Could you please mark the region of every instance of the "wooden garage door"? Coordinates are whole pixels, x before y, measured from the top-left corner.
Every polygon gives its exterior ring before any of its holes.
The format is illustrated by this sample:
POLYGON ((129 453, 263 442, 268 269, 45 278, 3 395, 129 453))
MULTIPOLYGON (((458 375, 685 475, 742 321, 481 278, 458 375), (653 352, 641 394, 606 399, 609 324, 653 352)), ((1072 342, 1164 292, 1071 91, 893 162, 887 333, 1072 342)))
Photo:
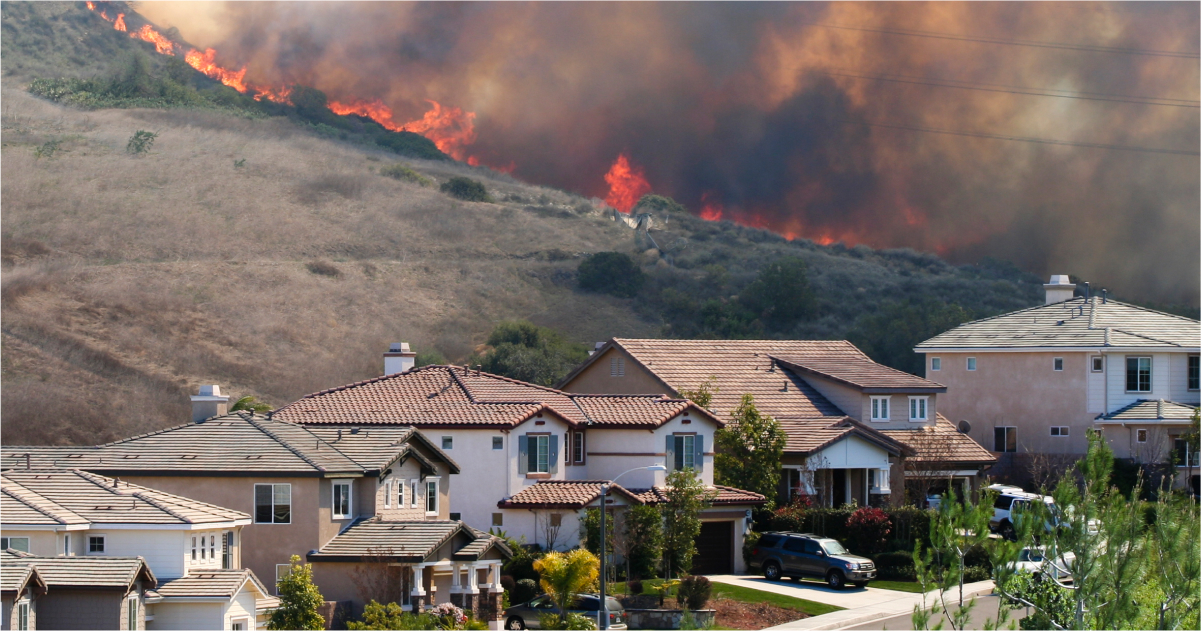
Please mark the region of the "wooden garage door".
POLYGON ((734 525, 733 521, 708 521, 702 523, 701 531, 696 540, 697 553, 693 560, 692 574, 698 575, 715 574, 728 574, 733 573, 733 553, 734 525))

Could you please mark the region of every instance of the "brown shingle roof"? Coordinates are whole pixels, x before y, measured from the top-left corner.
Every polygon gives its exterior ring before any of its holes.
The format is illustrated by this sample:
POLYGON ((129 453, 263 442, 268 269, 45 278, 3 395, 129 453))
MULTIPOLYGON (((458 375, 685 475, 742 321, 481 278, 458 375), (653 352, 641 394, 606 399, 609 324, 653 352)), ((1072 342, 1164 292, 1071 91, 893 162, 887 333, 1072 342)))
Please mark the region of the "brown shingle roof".
MULTIPOLYGON (((711 492, 707 498, 710 504, 715 506, 738 505, 759 505, 765 503, 766 499, 763 495, 749 491, 720 485, 710 487, 711 492)), ((648 489, 632 489, 645 504, 657 504, 667 501, 666 489, 662 487, 655 487, 648 489)))
POLYGON ((1162 400, 1149 400, 1141 399, 1110 413, 1098 416, 1098 420, 1111 420, 1126 421, 1147 420, 1190 421, 1197 407, 1195 406, 1162 400))
POLYGON ((959 432, 949 420, 938 414, 934 425, 911 429, 879 430, 885 434, 913 450, 910 460, 917 463, 968 465, 993 464, 997 458, 967 435, 959 432))
POLYGON ((460 521, 391 521, 375 518, 357 521, 330 541, 317 552, 308 554, 308 561, 353 561, 382 556, 396 562, 424 562, 443 545, 461 534, 467 538, 452 554, 468 556, 477 551, 475 558, 493 547, 500 549, 505 556, 511 556, 511 551, 499 538, 468 527, 460 521), (485 546, 481 539, 488 540, 485 546))
POLYGON ((905 451, 904 445, 885 433, 860 423, 849 417, 832 418, 828 417, 810 418, 795 418, 784 417, 776 419, 787 436, 785 453, 806 455, 830 445, 847 436, 856 435, 894 454, 900 454, 905 451))
POLYGON ((44 592, 46 587, 44 580, 32 564, 24 565, 14 563, 0 565, 0 592, 18 594, 24 591, 27 587, 32 586, 39 592, 44 592))
MULTIPOLYGON (((509 498, 498 503, 499 508, 554 508, 576 510, 586 507, 599 500, 601 480, 542 480, 526 488, 509 498)), ((710 502, 715 505, 755 505, 765 503, 766 499, 760 494, 724 486, 716 485, 711 487, 710 502)), ((610 496, 620 495, 633 504, 655 504, 667 501, 664 487, 655 487, 648 489, 629 489, 613 484, 610 488, 610 496)))
POLYGON ((1025 349, 1077 347, 1122 347, 1180 349, 1197 349, 1201 344, 1201 322, 1194 320, 1112 300, 1104 302, 1098 297, 1087 299, 1081 297, 1066 301, 1034 307, 967 323, 918 344, 915 351, 930 352, 935 349, 1002 348, 1025 349))
MULTIPOLYGON (((192 572, 186 576, 169 580, 160 584, 150 595, 165 598, 219 598, 234 599, 249 582, 259 594, 258 601, 266 600, 277 601, 252 571, 248 569, 212 569, 192 572)), ((263 608, 263 602, 258 602, 259 608, 263 608)))
POLYGON ((18 558, 10 558, 6 556, 0 560, 0 568, 20 567, 33 564, 51 592, 57 587, 107 588, 128 589, 139 579, 145 581, 146 587, 153 588, 158 581, 142 557, 47 557, 25 556, 18 558))
POLYGON ((855 358, 814 353, 803 356, 773 356, 782 364, 804 376, 811 373, 858 388, 867 393, 905 391, 944 392, 948 389, 944 385, 879 364, 867 358, 855 358))

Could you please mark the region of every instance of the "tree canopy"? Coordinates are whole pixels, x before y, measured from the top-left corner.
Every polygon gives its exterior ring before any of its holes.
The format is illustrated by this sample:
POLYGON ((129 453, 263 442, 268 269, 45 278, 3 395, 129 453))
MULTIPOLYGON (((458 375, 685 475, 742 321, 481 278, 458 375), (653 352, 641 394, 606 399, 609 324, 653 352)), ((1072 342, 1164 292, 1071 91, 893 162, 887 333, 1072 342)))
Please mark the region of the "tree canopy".
POLYGON ((780 480, 781 461, 786 441, 786 435, 779 425, 771 416, 759 413, 750 394, 744 394, 739 405, 731 414, 731 422, 725 427, 719 428, 715 434, 715 482, 759 493, 768 498, 768 509, 774 504, 780 480))
POLYGON ((324 600, 317 587, 313 582, 311 565, 302 563, 299 555, 292 555, 290 559, 291 569, 278 583, 279 607, 272 612, 267 628, 273 630, 325 630, 325 621, 318 611, 324 600))
POLYGON ((536 384, 551 386, 588 357, 587 346, 567 341, 559 332, 524 321, 500 322, 494 329, 486 342, 492 348, 474 359, 485 371, 536 384))
POLYGON ((666 578, 691 571, 693 557, 696 553, 695 540, 700 533, 701 525, 700 513, 709 505, 708 492, 702 482, 692 468, 676 469, 668 474, 665 483, 666 501, 659 506, 663 521, 663 558, 666 578))
POLYGON ((785 257, 767 264, 760 270, 756 279, 745 288, 740 296, 740 301, 745 307, 758 316, 765 325, 776 331, 785 331, 798 322, 812 316, 815 310, 815 298, 809 283, 805 261, 796 257, 785 257))
POLYGON ((646 276, 638 265, 628 255, 618 252, 598 252, 581 262, 578 272, 578 281, 581 288, 590 291, 609 294, 620 297, 631 298, 638 294, 646 281, 646 276))

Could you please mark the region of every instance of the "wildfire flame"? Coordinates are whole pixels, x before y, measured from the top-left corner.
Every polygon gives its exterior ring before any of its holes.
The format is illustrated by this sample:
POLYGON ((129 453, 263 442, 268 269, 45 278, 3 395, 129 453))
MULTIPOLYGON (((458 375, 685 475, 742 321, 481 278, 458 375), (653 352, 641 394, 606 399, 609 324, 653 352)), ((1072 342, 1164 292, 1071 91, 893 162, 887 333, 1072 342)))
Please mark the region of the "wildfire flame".
MULTIPOLYGON (((328 106, 330 110, 339 115, 353 114, 369 118, 387 129, 394 131, 407 131, 420 134, 434 142, 438 149, 458 160, 464 160, 466 147, 474 142, 477 136, 474 130, 475 112, 465 112, 459 107, 446 107, 435 101, 426 99, 432 108, 424 114, 422 119, 400 124, 396 123, 393 117, 393 111, 379 99, 357 100, 348 103, 330 102, 328 106)), ((477 165, 481 162, 476 156, 465 158, 469 164, 477 165)), ((508 169, 515 168, 515 164, 508 169)))
MULTIPOLYGON (((124 13, 119 13, 114 23, 114 27, 116 31, 126 32, 127 30, 124 20, 124 13)), ((167 54, 173 54, 172 52, 167 54)))
POLYGON ((724 213, 724 205, 719 201, 712 198, 717 197, 711 192, 706 192, 701 196, 702 208, 699 215, 702 219, 710 221, 720 221, 724 213))
POLYGON ((392 110, 379 99, 374 99, 369 101, 359 100, 346 104, 334 101, 328 102, 328 108, 337 115, 356 115, 369 118, 379 124, 386 129, 393 131, 402 131, 405 127, 394 122, 392 110))
POLYGON ((185 55, 185 61, 191 66, 202 73, 240 92, 245 93, 247 89, 244 79, 247 70, 245 66, 240 71, 233 71, 222 67, 215 63, 216 50, 208 47, 203 54, 194 48, 185 55))
POLYGON ((605 202, 611 207, 627 214, 644 194, 649 193, 652 189, 645 177, 644 170, 640 167, 631 164, 623 152, 616 159, 604 177, 605 182, 609 185, 609 192, 605 198, 605 202))

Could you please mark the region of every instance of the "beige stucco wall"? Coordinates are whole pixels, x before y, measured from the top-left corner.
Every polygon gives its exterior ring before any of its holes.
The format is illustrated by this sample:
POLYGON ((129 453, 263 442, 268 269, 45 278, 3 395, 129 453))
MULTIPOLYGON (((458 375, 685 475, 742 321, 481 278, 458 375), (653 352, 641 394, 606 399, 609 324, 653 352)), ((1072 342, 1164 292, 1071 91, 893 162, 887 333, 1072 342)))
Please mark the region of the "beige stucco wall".
MULTIPOLYGON (((51 589, 44 595, 38 599, 38 626, 43 629, 126 629, 125 591, 117 589, 89 590, 61 588, 51 589)), ((139 629, 145 629, 144 608, 139 597, 139 629)))
POLYGON ((849 416, 859 421, 870 424, 873 428, 884 430, 913 428, 933 424, 936 418, 938 393, 900 393, 871 395, 863 393, 860 389, 815 375, 806 374, 802 378, 849 416), (927 398, 927 422, 910 422, 909 417, 909 400, 911 396, 927 398), (889 396, 889 421, 872 421, 871 416, 871 400, 873 396, 889 396))
POLYGON ((616 348, 609 348, 587 367, 573 378, 569 383, 564 385, 563 390, 568 392, 598 394, 661 394, 676 395, 673 391, 637 363, 628 353, 616 348), (611 375, 611 359, 619 356, 624 359, 624 376, 615 377, 611 375))
POLYGON ((223 614, 225 608, 225 603, 209 603, 205 602, 183 603, 162 602, 157 604, 151 605, 149 609, 154 619, 147 623, 147 628, 153 630, 228 629, 223 614))

